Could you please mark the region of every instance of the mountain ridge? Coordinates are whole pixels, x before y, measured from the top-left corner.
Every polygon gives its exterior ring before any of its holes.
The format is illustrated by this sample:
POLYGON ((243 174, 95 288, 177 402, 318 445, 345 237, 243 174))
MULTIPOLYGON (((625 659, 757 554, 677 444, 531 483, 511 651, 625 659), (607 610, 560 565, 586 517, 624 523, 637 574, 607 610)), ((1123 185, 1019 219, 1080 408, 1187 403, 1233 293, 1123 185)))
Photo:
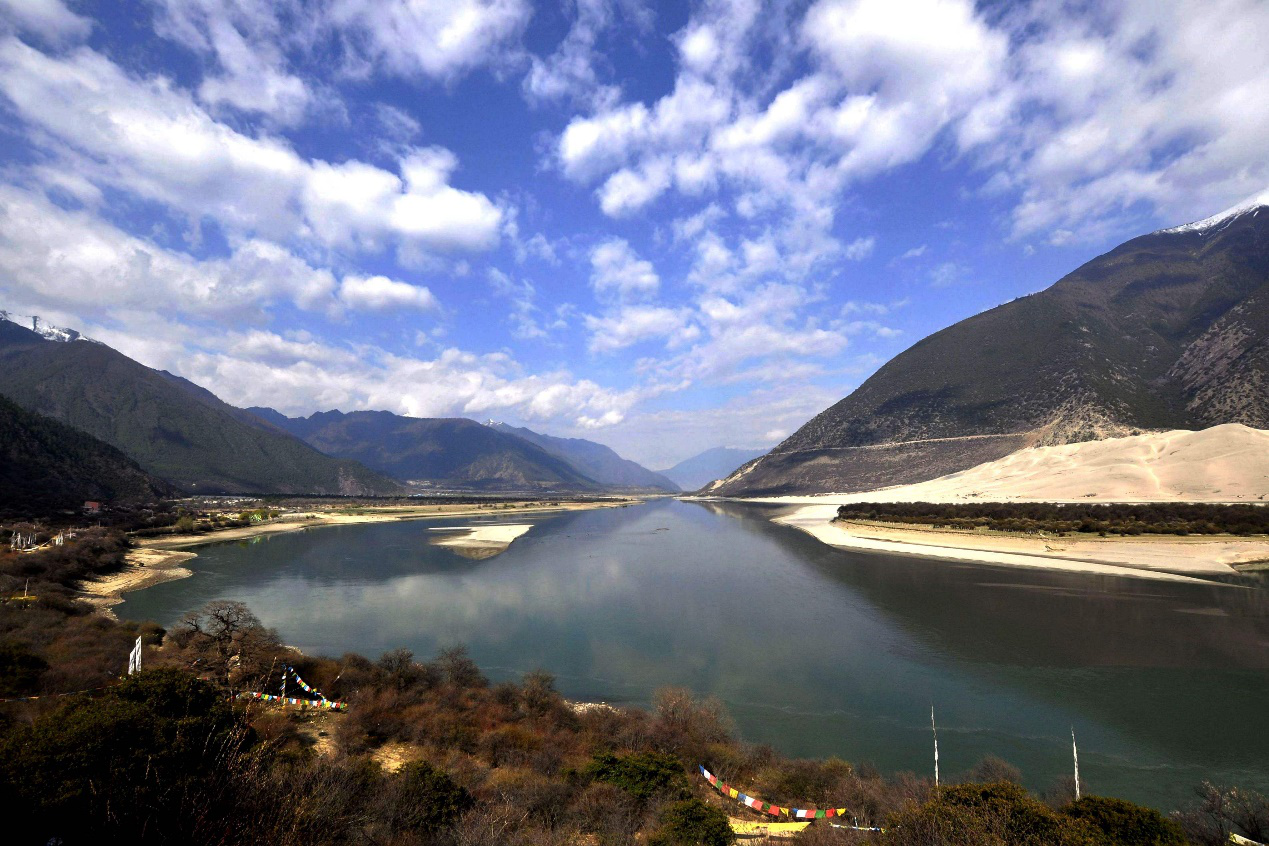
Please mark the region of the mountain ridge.
POLYGON ((737 496, 864 490, 931 479, 1003 457, 1027 446, 1064 444, 1166 429, 1201 429, 1228 422, 1269 429, 1269 213, 1259 204, 1239 207, 1195 224, 1141 235, 1087 262, 1046 289, 987 310, 930 335, 891 360, 848 396, 819 414, 765 456, 750 462, 711 490, 713 494, 737 496))
POLYGON ((171 482, 186 493, 263 493, 389 495, 404 493, 402 486, 353 462, 334 460, 290 435, 244 419, 246 412, 233 408, 204 389, 173 374, 148 368, 106 345, 77 337, 53 341, 8 320, 0 320, 0 391, 28 411, 48 416, 105 442, 136 461, 145 471, 171 482))
POLYGON ((601 484, 614 488, 634 491, 644 489, 669 493, 681 492, 681 486, 662 474, 649 470, 636 462, 622 457, 606 445, 580 438, 562 438, 495 421, 488 421, 486 425, 508 434, 524 439, 569 462, 580 471, 601 484))
POLYGON ((77 509, 86 501, 95 500, 118 505, 140 505, 175 495, 176 491, 167 483, 144 472, 137 463, 112 446, 52 418, 28 411, 0 394, 0 513, 25 513, 41 515, 54 510, 77 509))
POLYGON ((279 427, 326 454, 353 459, 396 479, 427 487, 497 491, 571 491, 596 493, 605 487, 562 459, 534 443, 466 418, 411 418, 384 411, 316 412, 308 417, 290 418, 270 408, 255 407, 244 410, 266 425, 279 427))

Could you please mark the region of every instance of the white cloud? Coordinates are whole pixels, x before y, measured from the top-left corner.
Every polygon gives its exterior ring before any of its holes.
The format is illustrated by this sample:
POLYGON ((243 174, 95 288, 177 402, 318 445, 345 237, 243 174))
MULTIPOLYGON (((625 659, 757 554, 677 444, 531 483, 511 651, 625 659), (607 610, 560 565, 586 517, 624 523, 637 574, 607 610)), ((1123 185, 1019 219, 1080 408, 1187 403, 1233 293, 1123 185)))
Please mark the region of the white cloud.
POLYGON ((0 89, 23 119, 58 141, 66 166, 92 181, 154 200, 194 217, 211 216, 233 232, 283 239, 313 239, 330 246, 378 250, 395 242, 401 249, 479 250, 496 243, 504 214, 486 196, 452 187, 448 181, 458 162, 451 152, 438 148, 415 149, 399 161, 400 175, 353 159, 339 164, 301 158, 284 140, 265 135, 252 138, 216 121, 165 78, 135 79, 99 54, 82 48, 64 59, 54 59, 14 39, 0 41, 0 89))
POLYGON ((1009 19, 1017 44, 1008 81, 981 104, 962 132, 961 146, 974 150, 987 167, 1008 177, 998 181, 1022 194, 1013 212, 1013 233, 1020 238, 1038 233, 1052 241, 1095 240, 1117 235, 1155 216, 1176 224, 1222 208, 1269 185, 1269 162, 1262 153, 1269 128, 1269 55, 1263 47, 1269 37, 1269 6, 1257 0, 1223 0, 1205 5, 1197 15, 1192 4, 1175 0, 1126 0, 1073 14, 1054 4, 1035 4, 1009 19))
POLYGON ((150 0, 156 6, 155 31, 160 35, 178 42, 215 63, 217 74, 205 76, 198 89, 200 100, 212 107, 228 106, 241 111, 266 115, 279 124, 288 125, 299 123, 312 103, 313 96, 305 82, 288 70, 286 58, 281 48, 284 24, 277 16, 289 5, 265 0, 150 0))
POLYGON ((337 30, 345 38, 345 48, 355 51, 360 58, 387 72, 406 77, 422 76, 442 80, 448 80, 478 67, 500 63, 506 47, 521 34, 531 15, 531 8, 525 0, 407 0, 403 2, 381 2, 377 0, 332 0, 322 23, 337 30))
POLYGON ((381 311, 407 309, 430 311, 438 308, 438 303, 428 288, 395 280, 379 275, 368 277, 349 275, 344 278, 339 288, 339 299, 347 306, 354 309, 381 311))
POLYGON ((597 106, 613 100, 618 94, 617 88, 599 83, 594 65, 599 59, 596 43, 603 32, 613 25, 617 11, 608 0, 578 0, 575 4, 576 15, 564 40, 551 55, 544 58, 534 56, 530 58, 530 69, 523 82, 524 91, 530 102, 539 103, 568 99, 597 106))
POLYGON ((624 305, 601 316, 585 316, 584 322, 591 335, 589 347, 593 352, 613 352, 647 340, 665 339, 670 346, 677 346, 695 339, 701 331, 691 324, 691 310, 649 305, 624 305))
POLYGON ((258 238, 239 241, 227 257, 200 261, 184 253, 167 250, 127 234, 85 212, 65 211, 37 194, 10 186, 0 186, 0 271, 6 292, 49 307, 100 313, 117 309, 155 309, 203 317, 256 317, 270 302, 289 301, 307 310, 332 307, 336 278, 330 271, 314 267, 276 244, 258 238))
POLYGON ((617 237, 600 243, 590 250, 591 284, 596 293, 606 298, 613 297, 622 301, 641 299, 654 295, 659 288, 660 280, 652 264, 638 256, 628 242, 617 237))
POLYGON ((0 34, 4 33, 11 27, 20 31, 33 33, 54 42, 85 38, 91 30, 92 24, 88 19, 74 13, 60 0, 0 0, 0 34))
POLYGON ((924 255, 928 249, 928 245, 924 244, 919 245, 919 246, 909 249, 898 257, 897 260, 900 261, 908 260, 918 258, 924 255))
POLYGON ((843 251, 846 258, 853 261, 860 261, 869 257, 874 251, 876 244, 876 238, 873 236, 859 238, 848 244, 843 251))

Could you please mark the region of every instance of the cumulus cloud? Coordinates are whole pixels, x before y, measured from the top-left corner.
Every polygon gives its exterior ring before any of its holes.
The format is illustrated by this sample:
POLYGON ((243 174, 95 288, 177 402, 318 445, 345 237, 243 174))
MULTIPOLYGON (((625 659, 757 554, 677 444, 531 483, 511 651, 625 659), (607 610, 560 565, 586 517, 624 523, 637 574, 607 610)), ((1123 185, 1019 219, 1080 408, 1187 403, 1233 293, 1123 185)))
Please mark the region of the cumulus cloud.
POLYGON ((645 298, 656 293, 661 282, 651 262, 639 257, 627 241, 618 237, 600 243, 590 250, 591 283, 596 293, 604 297, 614 297, 619 300, 631 300, 645 298))
POLYGON ((429 311, 438 308, 437 300, 427 288, 392 279, 379 275, 367 277, 350 275, 343 278, 339 288, 339 300, 350 308, 375 311, 410 309, 429 311))
POLYGON ((415 149, 399 161, 399 174, 354 159, 337 164, 303 158, 286 141, 266 135, 251 137, 220 123, 164 78, 136 79, 96 52, 81 48, 63 59, 53 58, 12 38, 0 42, 0 90, 21 118, 58 141, 67 166, 92 181, 159 202, 194 217, 210 216, 231 231, 282 239, 313 239, 330 246, 377 250, 394 243, 403 248, 480 250, 496 243, 504 215, 485 195, 454 188, 448 181, 458 162, 451 152, 438 148, 415 149))
POLYGON ((584 322, 591 335, 589 346, 593 352, 610 353, 647 340, 664 339, 670 346, 676 346, 699 337, 700 330, 691 324, 691 310, 649 305, 623 305, 600 316, 585 316, 584 322))
POLYGON ((118 309, 158 309, 202 317, 259 316, 263 308, 276 301, 288 301, 309 310, 330 308, 337 281, 329 270, 314 267, 277 244, 256 237, 238 242, 227 257, 199 261, 188 254, 167 250, 127 234, 87 213, 63 210, 38 194, 11 186, 0 186, 0 270, 6 292, 49 307, 98 313, 118 309))

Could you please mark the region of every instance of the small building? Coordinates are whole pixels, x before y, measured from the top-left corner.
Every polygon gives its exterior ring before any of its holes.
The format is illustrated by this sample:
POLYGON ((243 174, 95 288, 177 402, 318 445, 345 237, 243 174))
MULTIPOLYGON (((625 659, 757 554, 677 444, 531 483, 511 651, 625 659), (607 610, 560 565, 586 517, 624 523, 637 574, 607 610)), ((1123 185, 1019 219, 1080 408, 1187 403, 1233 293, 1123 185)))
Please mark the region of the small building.
POLYGON ((88 514, 96 514, 100 512, 101 508, 101 501, 85 501, 83 507, 83 511, 88 514))

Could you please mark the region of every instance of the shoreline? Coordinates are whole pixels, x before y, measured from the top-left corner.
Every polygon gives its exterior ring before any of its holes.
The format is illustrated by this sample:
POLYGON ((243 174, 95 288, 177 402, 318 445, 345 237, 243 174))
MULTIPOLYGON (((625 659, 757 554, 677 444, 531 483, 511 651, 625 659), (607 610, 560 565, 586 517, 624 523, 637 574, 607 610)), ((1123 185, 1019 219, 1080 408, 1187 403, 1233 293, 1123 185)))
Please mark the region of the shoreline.
POLYGON ((380 508, 368 508, 356 513, 341 513, 309 511, 291 514, 272 522, 220 530, 199 534, 173 535, 133 540, 136 547, 146 549, 176 550, 266 535, 286 533, 329 526, 352 525, 445 517, 460 517, 558 513, 628 505, 644 500, 634 498, 616 500, 579 501, 553 500, 551 505, 544 501, 510 504, 504 508, 483 508, 478 505, 391 506, 380 508))
POLYGON ((803 504, 791 511, 772 517, 772 521, 804 532, 830 546, 857 552, 898 554, 937 560, 1213 585, 1222 583, 1210 577, 1239 574, 1238 564, 1245 564, 1248 570, 1262 568, 1269 557, 1269 541, 1196 538, 1093 538, 1064 537, 1034 538, 1004 535, 974 535, 963 531, 856 522, 836 523, 837 502, 818 504, 803 504))
POLYGON ((165 582, 186 578, 194 574, 182 564, 195 557, 196 553, 173 550, 133 549, 126 554, 125 565, 121 570, 81 582, 79 589, 79 598, 93 606, 96 612, 117 621, 113 608, 124 601, 124 594, 129 591, 138 590, 165 582))
MULTIPOLYGON (((628 505, 643 500, 631 498, 618 500, 578 501, 557 500, 510 505, 505 508, 483 508, 472 504, 454 505, 406 506, 367 509, 362 513, 336 514, 317 512, 304 512, 273 522, 197 534, 135 539, 121 570, 82 582, 78 591, 80 599, 94 606, 96 612, 117 620, 113 607, 123 602, 125 593, 192 576, 194 572, 183 565, 198 555, 192 549, 201 546, 323 527, 455 517, 552 514, 628 505)), ((498 523, 487 526, 462 527, 466 534, 444 545, 470 557, 481 558, 498 554, 531 528, 533 524, 514 524, 514 535, 507 530, 508 524, 498 523)))

